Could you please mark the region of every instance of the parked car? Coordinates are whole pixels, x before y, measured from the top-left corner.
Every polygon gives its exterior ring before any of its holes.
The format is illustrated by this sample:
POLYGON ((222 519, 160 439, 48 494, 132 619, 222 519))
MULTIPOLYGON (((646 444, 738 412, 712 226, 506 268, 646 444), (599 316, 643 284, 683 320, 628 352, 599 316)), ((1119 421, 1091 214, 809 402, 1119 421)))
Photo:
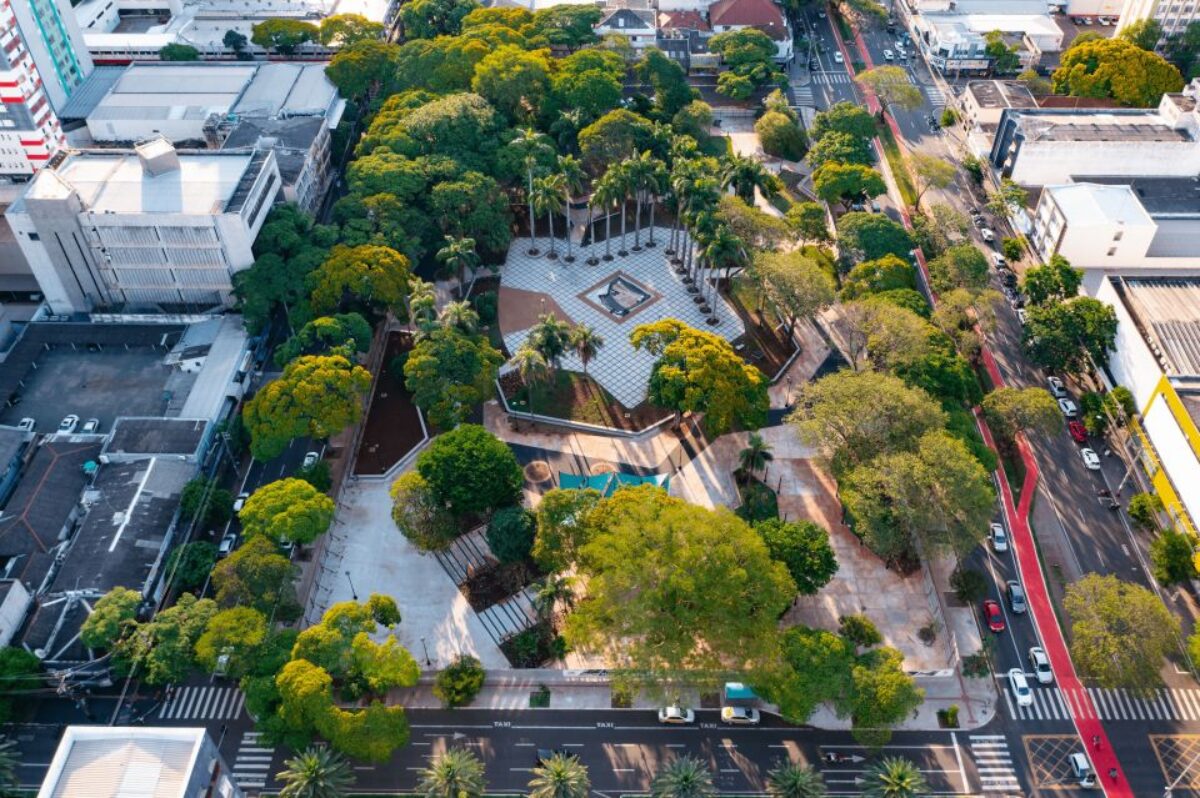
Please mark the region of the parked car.
POLYGON ((1057 401, 1061 411, 1068 419, 1075 419, 1078 415, 1078 407, 1071 399, 1063 398, 1059 398, 1057 401))
POLYGON ((313 451, 309 451, 305 456, 302 464, 302 468, 307 469, 315 465, 320 459, 320 453, 313 451))
POLYGON ((1000 281, 1006 287, 1013 290, 1013 295, 1010 299, 1010 303, 1015 307, 1019 305, 1015 302, 1020 295, 1015 289, 1018 281, 1016 275, 1012 272, 1006 269, 1001 269, 1000 274, 1000 281))
POLYGON ((286 537, 281 537, 278 544, 281 552, 290 558, 295 547, 295 543, 286 537))
POLYGON ((995 240, 995 233, 989 228, 983 226, 980 230, 980 234, 983 240, 988 243, 993 243, 995 240))
POLYGON ((1053 675, 1049 659, 1043 648, 1039 647, 1031 647, 1028 655, 1032 669, 1039 684, 1049 684, 1053 683, 1053 675))
POLYGON ((844 56, 840 50, 835 50, 833 54, 833 58, 836 63, 840 64, 844 63, 844 56))
POLYGON ((23 432, 31 433, 35 430, 36 424, 36 419, 29 417, 25 417, 20 420, 16 426, 17 429, 23 432))
POLYGON ((978 212, 975 212, 972 216, 972 220, 975 226, 981 229, 987 227, 987 221, 985 216, 978 212))
POLYGON ((95 434, 99 432, 100 426, 100 421, 96 418, 90 418, 85 421, 81 431, 85 434, 95 434))
POLYGON ((1104 16, 1100 16, 1097 21, 1100 25, 1105 26, 1109 26, 1114 24, 1114 21, 1110 17, 1104 16))
POLYGON ((724 723, 736 725, 758 725, 760 721, 760 714, 757 709, 748 707, 732 706, 726 706, 721 708, 721 719, 724 723))
POLYGON ((1080 452, 1081 457, 1086 467, 1090 470, 1097 471, 1101 469, 1101 462, 1100 458, 1094 450, 1090 448, 1082 448, 1080 452))
POLYGON ((218 557, 224 557, 230 554, 236 546, 237 536, 236 532, 230 531, 223 536, 218 547, 218 557))
POLYGON ((886 61, 893 61, 895 57, 893 51, 889 49, 885 49, 883 52, 884 57, 886 61))
POLYGON ((1054 376, 1047 377, 1047 382, 1050 393, 1057 399, 1067 397, 1067 392, 1065 386, 1061 379, 1054 376))
POLYGON ((1020 583, 1014 580, 1010 580, 1006 582, 1006 589, 1011 611, 1015 614, 1022 614, 1026 613, 1028 608, 1024 591, 1020 583))
POLYGON ((660 723, 672 725, 682 725, 695 723, 695 712, 690 709, 686 709, 673 705, 658 709, 658 719, 660 723))
POLYGON ((73 433, 78 425, 79 421, 79 416, 75 414, 70 414, 63 418, 59 425, 58 432, 65 434, 73 433))
POLYGON ((244 491, 239 493, 233 504, 233 512, 237 513, 241 511, 250 495, 250 493, 244 491))
POLYGON ((1022 308, 1017 308, 1016 313, 1019 323, 1023 326, 1027 324, 1027 312, 1022 308))
POLYGON ((999 552, 1004 552, 1008 550, 1008 540, 1006 531, 1002 525, 998 523, 991 523, 990 528, 989 537, 994 551, 999 552))
POLYGON ((1096 783, 1095 773, 1086 754, 1082 752, 1076 752, 1069 755, 1068 760, 1072 776, 1079 786, 1089 789, 1094 787, 1096 783))
POLYGON ((1007 261, 1001 253, 997 252, 991 253, 993 264, 999 268, 1003 267, 1007 265, 1007 261))
POLYGON ((930 114, 927 118, 927 122, 931 131, 936 133, 941 127, 940 123, 936 116, 930 114))
POLYGON ((1030 706, 1033 702, 1033 695, 1027 679, 1022 669, 1018 668, 1014 668, 1009 671, 1008 676, 1013 693, 1015 695, 1018 706, 1030 706))
POLYGON ((1076 420, 1068 421, 1068 430, 1071 437, 1076 443, 1086 443, 1088 440, 1087 430, 1083 423, 1076 420))
POLYGON ((985 599, 982 605, 985 621, 989 630, 995 633, 1002 633, 1005 629, 1005 623, 1003 613, 998 602, 992 599, 985 599))

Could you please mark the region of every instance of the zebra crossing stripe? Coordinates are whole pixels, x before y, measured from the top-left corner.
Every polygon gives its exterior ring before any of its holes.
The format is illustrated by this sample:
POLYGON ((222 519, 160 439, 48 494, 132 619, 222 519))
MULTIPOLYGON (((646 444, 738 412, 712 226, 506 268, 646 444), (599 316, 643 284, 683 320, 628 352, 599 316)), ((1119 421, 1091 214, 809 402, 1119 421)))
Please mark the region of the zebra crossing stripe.
POLYGON ((1008 708, 1010 717, 1014 717, 1015 718, 1020 717, 1015 710, 1010 695, 1009 689, 1007 687, 1001 691, 1008 708))

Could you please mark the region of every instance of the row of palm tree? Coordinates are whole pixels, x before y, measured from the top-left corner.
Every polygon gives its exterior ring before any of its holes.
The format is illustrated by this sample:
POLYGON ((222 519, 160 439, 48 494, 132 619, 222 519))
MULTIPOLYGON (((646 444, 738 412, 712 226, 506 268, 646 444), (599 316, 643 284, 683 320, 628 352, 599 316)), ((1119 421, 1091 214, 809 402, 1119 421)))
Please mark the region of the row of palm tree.
POLYGON ((582 324, 572 326, 551 312, 539 316, 538 323, 530 329, 525 342, 515 352, 511 361, 529 390, 530 413, 533 413, 535 386, 544 381, 549 382, 555 378, 560 367, 562 357, 569 351, 574 352, 580 359, 585 377, 588 376, 588 366, 605 343, 604 339, 593 327, 582 324))

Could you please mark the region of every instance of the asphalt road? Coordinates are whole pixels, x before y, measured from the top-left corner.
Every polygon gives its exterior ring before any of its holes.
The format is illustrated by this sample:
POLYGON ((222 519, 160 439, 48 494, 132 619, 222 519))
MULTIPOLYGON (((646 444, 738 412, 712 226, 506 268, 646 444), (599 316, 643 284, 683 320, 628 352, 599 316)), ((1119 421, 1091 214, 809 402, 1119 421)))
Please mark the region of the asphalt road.
POLYGON ((809 33, 811 48, 807 56, 803 53, 798 53, 791 68, 790 77, 794 103, 799 106, 808 106, 823 110, 840 101, 858 103, 857 90, 844 62, 839 64, 835 59, 837 49, 832 28, 832 20, 827 16, 822 19, 814 8, 805 12, 804 21, 809 33), (809 60, 816 60, 819 69, 809 70, 809 60))

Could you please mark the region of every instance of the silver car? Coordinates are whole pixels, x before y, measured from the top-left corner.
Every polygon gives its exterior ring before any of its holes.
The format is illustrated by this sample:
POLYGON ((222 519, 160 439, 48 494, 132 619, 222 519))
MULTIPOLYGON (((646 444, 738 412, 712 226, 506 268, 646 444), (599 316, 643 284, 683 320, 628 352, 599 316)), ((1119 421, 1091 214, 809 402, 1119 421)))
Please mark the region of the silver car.
POLYGON ((760 713, 756 708, 726 706, 721 709, 721 720, 725 723, 735 725, 757 725, 760 721, 760 713))
POLYGON ((1028 608, 1025 594, 1022 585, 1016 581, 1010 580, 1006 582, 1007 594, 1011 611, 1015 614, 1022 614, 1026 613, 1028 608))
POLYGON ((663 724, 674 725, 685 725, 694 723, 695 719, 695 712, 690 709, 686 709, 673 705, 658 709, 658 721, 663 724))

